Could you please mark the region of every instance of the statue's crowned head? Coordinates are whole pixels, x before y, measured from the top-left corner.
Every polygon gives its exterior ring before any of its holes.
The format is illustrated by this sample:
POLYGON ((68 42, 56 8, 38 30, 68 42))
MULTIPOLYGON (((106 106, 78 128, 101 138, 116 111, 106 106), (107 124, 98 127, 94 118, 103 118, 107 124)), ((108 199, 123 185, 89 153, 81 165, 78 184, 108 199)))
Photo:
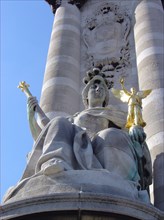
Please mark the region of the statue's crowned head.
POLYGON ((85 108, 88 108, 89 103, 88 102, 88 93, 91 86, 95 84, 95 83, 99 81, 104 88, 105 92, 105 99, 103 103, 103 104, 102 108, 103 107, 107 106, 109 101, 109 90, 107 90, 111 88, 111 84, 110 83, 106 78, 105 74, 102 72, 101 72, 99 68, 93 68, 93 70, 87 71, 87 75, 83 80, 83 81, 86 85, 83 90, 82 93, 82 97, 85 108))

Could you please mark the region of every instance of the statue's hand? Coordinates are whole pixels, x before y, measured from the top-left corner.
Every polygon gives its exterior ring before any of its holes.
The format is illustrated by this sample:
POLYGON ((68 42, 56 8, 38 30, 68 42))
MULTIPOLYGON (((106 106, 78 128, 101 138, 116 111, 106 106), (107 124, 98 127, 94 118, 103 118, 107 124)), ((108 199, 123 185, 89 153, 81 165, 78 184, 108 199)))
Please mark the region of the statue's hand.
POLYGON ((129 134, 133 143, 137 142, 141 144, 144 143, 145 139, 146 139, 146 135, 142 127, 137 125, 133 126, 129 129, 129 134))
POLYGON ((124 83, 124 78, 121 78, 120 80, 120 84, 123 85, 124 83))
POLYGON ((38 107, 38 102, 36 98, 36 97, 31 96, 31 97, 28 98, 27 103, 27 110, 28 116, 29 118, 34 117, 37 107, 36 109, 37 105, 38 107))

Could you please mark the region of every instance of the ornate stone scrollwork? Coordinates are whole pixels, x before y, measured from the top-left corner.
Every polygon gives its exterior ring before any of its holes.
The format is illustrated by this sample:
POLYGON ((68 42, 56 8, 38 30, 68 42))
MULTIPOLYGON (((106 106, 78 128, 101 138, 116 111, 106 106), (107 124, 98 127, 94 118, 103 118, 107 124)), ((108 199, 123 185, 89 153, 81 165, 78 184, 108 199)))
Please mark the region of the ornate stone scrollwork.
POLYGON ((113 78, 116 72, 124 76, 125 76, 126 69, 129 64, 129 43, 128 38, 130 31, 130 19, 126 11, 124 11, 115 4, 111 3, 106 3, 100 5, 93 15, 85 20, 85 24, 82 35, 85 44, 87 48, 88 63, 87 68, 90 69, 94 67, 99 67, 104 72, 109 76, 107 77, 113 78))
MULTIPOLYGON (((62 0, 45 0, 51 7, 53 14, 55 14, 55 13, 57 9, 57 8, 61 6, 62 2, 65 2, 62 0)), ((70 4, 75 5, 80 9, 85 3, 87 0, 67 0, 66 2, 70 4)))

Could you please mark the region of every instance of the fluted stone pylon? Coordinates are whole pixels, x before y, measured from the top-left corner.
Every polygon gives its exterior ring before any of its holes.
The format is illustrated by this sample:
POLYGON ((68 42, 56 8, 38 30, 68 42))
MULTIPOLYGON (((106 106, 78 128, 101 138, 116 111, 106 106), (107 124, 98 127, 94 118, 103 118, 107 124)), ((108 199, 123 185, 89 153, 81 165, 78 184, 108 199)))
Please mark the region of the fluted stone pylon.
POLYGON ((46 66, 42 91, 40 104, 45 113, 51 120, 54 116, 59 115, 65 116, 71 114, 72 114, 78 111, 80 95, 79 88, 80 57, 80 10, 74 5, 68 4, 65 0, 61 5, 56 11, 51 37, 46 66))
MULTIPOLYGON (((162 179, 163 171, 164 167, 160 167, 159 164, 164 164, 164 109, 164 43, 164 30, 163 26, 164 16, 162 5, 160 0, 141 0, 136 8, 135 13, 136 23, 134 29, 135 42, 136 48, 137 60, 139 83, 140 89, 144 90, 147 89, 152 89, 152 93, 143 102, 143 112, 146 123, 147 121, 147 126, 145 127, 145 131, 147 135, 147 141, 154 165, 154 203, 157 208, 164 209, 164 175, 162 179), (162 199, 161 193, 163 193, 163 197, 162 199)), ((153 193, 153 189, 151 189, 151 196, 153 193)))

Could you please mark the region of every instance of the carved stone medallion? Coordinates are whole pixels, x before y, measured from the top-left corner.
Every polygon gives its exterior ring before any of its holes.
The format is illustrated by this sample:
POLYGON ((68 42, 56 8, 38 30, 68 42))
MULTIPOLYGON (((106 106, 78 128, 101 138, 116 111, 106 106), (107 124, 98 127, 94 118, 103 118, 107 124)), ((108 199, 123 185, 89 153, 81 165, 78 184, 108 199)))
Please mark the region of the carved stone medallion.
POLYGON ((88 60, 87 68, 90 69, 94 67, 99 67, 108 77, 113 78, 115 73, 120 73, 121 75, 125 75, 126 69, 129 64, 129 43, 128 38, 130 31, 130 19, 126 11, 121 9, 116 4, 112 3, 104 3, 99 6, 97 10, 95 10, 91 17, 89 17, 85 20, 85 24, 82 35, 85 44, 87 48, 87 52, 88 60))

